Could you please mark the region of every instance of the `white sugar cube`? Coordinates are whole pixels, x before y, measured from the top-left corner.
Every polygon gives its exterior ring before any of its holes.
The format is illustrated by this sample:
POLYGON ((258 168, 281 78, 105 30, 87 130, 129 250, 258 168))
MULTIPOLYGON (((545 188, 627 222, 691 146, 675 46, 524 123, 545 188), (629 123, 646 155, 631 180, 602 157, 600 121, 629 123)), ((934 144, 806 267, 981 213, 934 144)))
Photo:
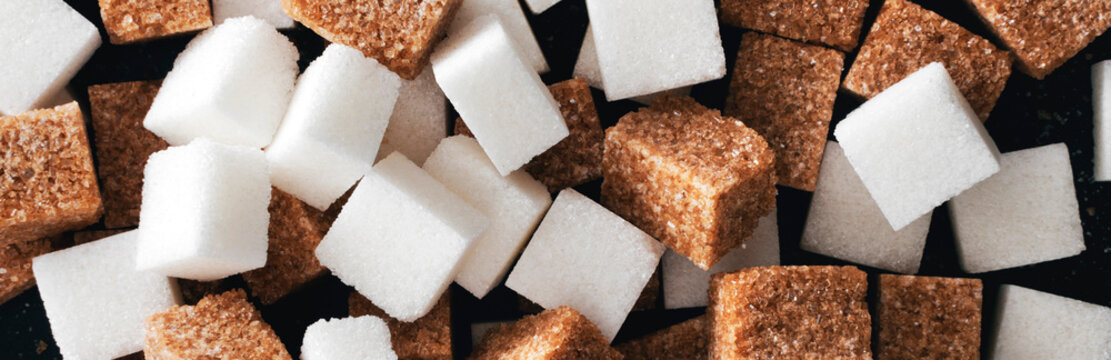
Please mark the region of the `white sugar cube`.
POLYGON ((931 220, 932 210, 898 231, 892 228, 845 157, 842 149, 837 142, 829 141, 826 145, 819 175, 800 243, 801 249, 851 262, 896 272, 911 274, 918 272, 922 257, 931 220))
MULTIPOLYGON (((573 72, 573 77, 582 78, 591 86, 598 89, 605 90, 598 64, 597 55, 591 28, 588 26, 573 72)), ((645 105, 650 105, 655 98, 669 92, 676 95, 685 96, 690 94, 692 86, 684 86, 676 89, 667 90, 647 95, 633 97, 629 99, 645 105)))
POLYGON ((298 70, 298 51, 290 41, 267 22, 249 16, 229 19, 220 25, 205 31, 193 39, 175 61, 172 71, 167 75, 144 121, 144 126, 173 145, 183 145, 198 137, 208 137, 219 142, 262 148, 270 143, 289 104, 298 70))
POLYGON ((362 52, 340 44, 333 44, 328 46, 320 57, 314 60, 299 79, 292 100, 273 142, 265 151, 271 170, 271 180, 275 186, 322 210, 326 209, 356 183, 372 166, 399 93, 400 78, 375 60, 365 57, 362 52))
POLYGON ((1095 149, 1093 158, 1094 164, 1094 181, 1111 181, 1111 60, 1105 60, 1092 66, 1092 79, 1093 95, 1092 100, 1094 108, 1093 120, 1094 124, 1094 137, 1095 149))
POLYGON ((137 265, 139 269, 153 271, 164 275, 202 281, 214 280, 264 266, 267 260, 269 209, 271 191, 265 157, 262 151, 244 146, 225 145, 202 138, 187 145, 174 147, 152 154, 145 167, 140 216, 137 265))
POLYGON ((612 341, 648 281, 655 271, 665 247, 647 234, 593 201, 570 188, 560 192, 506 281, 506 286, 546 309, 552 309, 564 305, 572 307, 596 324, 605 336, 612 341))
POLYGON ((523 170, 518 170, 505 177, 501 176, 474 139, 466 136, 454 136, 443 140, 424 165, 424 169, 433 177, 488 216, 491 221, 489 228, 478 238, 464 259, 455 281, 478 298, 482 298, 500 282, 551 203, 550 195, 545 186, 523 170))
POLYGON ((301 360, 324 360, 365 359, 386 360, 399 359, 391 346, 391 335, 386 323, 380 318, 373 316, 361 316, 338 319, 321 319, 312 324, 306 329, 301 348, 301 360))
POLYGON ((396 153, 380 161, 360 182, 315 252, 321 264, 330 269, 340 280, 354 288, 391 316, 403 321, 414 321, 427 313, 455 277, 462 259, 473 242, 487 227, 489 220, 479 211, 400 154, 396 153))
POLYGON ((979 120, 941 63, 934 62, 918 70, 861 105, 837 125, 834 133, 848 160, 894 230, 900 230, 949 199, 999 171, 998 150, 979 120))
POLYGON ((414 80, 402 80, 398 98, 377 155, 377 161, 395 152, 400 152, 416 164, 423 164, 442 139, 447 136, 448 109, 447 100, 436 81, 432 70, 425 70, 414 80))
POLYGON ((162 275, 135 269, 137 231, 131 231, 36 257, 33 261, 33 271, 54 338, 65 359, 113 359, 143 350, 146 317, 181 303, 176 281, 162 275))
POLYGON ((476 138, 502 175, 507 175, 568 136, 569 132, 558 104, 537 74, 521 61, 510 42, 505 30, 494 15, 479 18, 439 45, 431 60, 437 81, 476 138))
POLYGON ((281 0, 212 0, 212 9, 214 22, 218 25, 228 19, 250 15, 268 22, 275 27, 281 29, 289 29, 295 27, 295 22, 281 9, 281 0))
POLYGON ((737 248, 729 252, 707 271, 699 267, 687 258, 669 249, 662 257, 662 280, 665 309, 674 309, 706 306, 708 302, 708 292, 711 275, 720 272, 731 272, 750 267, 780 265, 777 213, 773 211, 760 219, 752 237, 737 248))
POLYGON ((648 2, 639 0, 587 0, 587 5, 601 75, 604 80, 606 96, 611 101, 645 95, 722 78, 726 73, 725 58, 719 31, 717 15, 713 0, 660 0, 648 2))
POLYGON ((508 35, 512 39, 512 43, 524 63, 530 67, 537 73, 544 73, 549 71, 549 67, 522 9, 517 0, 465 0, 457 12, 449 30, 449 37, 460 36, 468 32, 463 30, 478 18, 491 14, 498 18, 508 35))
POLYGON ((524 0, 529 8, 534 14, 538 14, 542 13, 561 1, 559 0, 524 0))
POLYGON ((1111 359, 1111 308, 1093 304, 1013 285, 1003 285, 1000 290, 993 346, 988 358, 1012 360, 1035 359, 1111 359))
POLYGON ((1068 149, 1064 142, 1003 154, 1000 161, 1002 170, 951 200, 949 206, 958 252, 963 269, 971 273, 985 272, 1042 262, 1077 255, 1085 249, 1083 229, 1081 224, 1068 149))
POLYGON ((13 115, 25 112, 45 103, 65 86, 102 43, 97 28, 74 9, 61 0, 0 0, 0 57, 3 64, 0 68, 0 115, 13 115))

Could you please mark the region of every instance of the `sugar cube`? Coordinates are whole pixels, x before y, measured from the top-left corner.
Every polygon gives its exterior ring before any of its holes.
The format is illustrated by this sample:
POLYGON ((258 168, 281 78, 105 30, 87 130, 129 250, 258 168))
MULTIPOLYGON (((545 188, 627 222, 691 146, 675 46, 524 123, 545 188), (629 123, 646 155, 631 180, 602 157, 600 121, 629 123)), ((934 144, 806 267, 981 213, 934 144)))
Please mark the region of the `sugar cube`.
POLYGON ((46 98, 34 107, 36 109, 51 108, 69 103, 75 101, 73 95, 68 88, 63 88, 53 95, 46 98))
POLYGON ((7 245, 0 245, 0 305, 35 285, 35 280, 32 270, 32 258, 50 252, 55 249, 51 238, 46 238, 14 243, 7 245))
POLYGON ((109 39, 112 44, 125 44, 151 40, 174 35, 179 35, 209 28, 213 25, 213 18, 211 14, 209 0, 163 0, 159 1, 145 0, 99 0, 101 18, 109 35, 109 39))
POLYGON ((490 15, 480 17, 457 32, 440 46, 432 58, 432 66, 440 86, 501 174, 507 175, 568 136, 569 132, 556 102, 537 74, 522 61, 497 17, 490 15))
POLYGON ((668 359, 683 360, 695 360, 706 359, 709 352, 707 330, 708 321, 706 316, 702 315, 686 321, 676 324, 643 337, 617 345, 615 349, 624 355, 624 360, 649 360, 658 359, 664 356, 668 359))
POLYGON ((195 37, 175 61, 144 120, 144 127, 159 135, 172 145, 183 145, 198 137, 207 137, 224 143, 262 148, 270 143, 288 105, 298 71, 298 51, 291 42, 263 20, 248 16, 231 19, 195 37))
POLYGON ((250 15, 268 22, 275 27, 279 29, 290 29, 295 27, 295 22, 281 9, 281 0, 212 0, 212 13, 215 23, 219 24, 228 19, 238 17, 250 15))
MULTIPOLYGON (((605 91, 605 87, 602 78, 598 62, 596 47, 594 43, 593 33, 592 29, 588 26, 573 71, 573 76, 577 78, 584 78, 591 86, 605 91)), ((683 96, 689 95, 692 87, 690 85, 646 95, 632 97, 629 99, 642 104, 650 105, 656 97, 668 93, 683 96)))
POLYGON ((1092 82, 1093 94, 1092 98, 1093 106, 1094 137, 1095 149, 1093 157, 1094 165, 1094 172, 1093 177, 1095 181, 1111 181, 1111 60, 1105 60, 1092 66, 1092 82))
POLYGON ((252 294, 264 304, 271 304, 327 272, 315 257, 314 250, 330 227, 330 223, 323 212, 312 207, 289 194, 273 188, 268 209, 270 219, 268 230, 267 262, 264 267, 241 274, 252 294))
POLYGON ((1013 285, 1003 285, 999 292, 999 302, 992 342, 992 348, 988 350, 990 359, 1108 359, 1111 355, 1111 308, 1013 285))
POLYGON ((876 349, 876 359, 949 358, 980 359, 981 314, 983 286, 980 279, 968 279, 879 274, 879 299, 876 310, 878 338, 876 349))
POLYGON ((538 14, 542 13, 548 9, 561 1, 562 0, 524 0, 530 9, 534 14, 538 14))
POLYGON ((299 79, 291 101, 272 144, 266 150, 266 157, 271 169, 271 180, 274 185, 323 211, 358 181, 372 166, 398 95, 400 79, 386 68, 354 49, 343 45, 331 44, 306 70, 299 79))
POLYGON ((145 354, 167 360, 208 358, 223 359, 261 359, 290 360, 291 357, 280 340, 255 307, 248 302, 244 290, 237 289, 217 295, 209 295, 193 306, 176 306, 147 318, 145 342, 143 348, 145 354))
POLYGON ((554 360, 559 359, 592 359, 605 360, 622 359, 622 355, 609 346, 609 341, 587 317, 568 306, 562 306, 534 315, 529 315, 513 323, 502 325, 488 332, 469 358, 473 360, 520 359, 554 360))
POLYGON ((268 214, 271 189, 268 179, 266 162, 262 151, 244 146, 225 145, 202 138, 187 145, 173 147, 151 155, 144 170, 143 201, 140 216, 137 266, 141 270, 154 271, 164 275, 202 281, 213 280, 264 266, 266 262, 268 214))
POLYGON ((437 84, 432 70, 422 72, 415 80, 402 80, 398 97, 376 157, 377 162, 396 151, 401 153, 418 165, 422 165, 442 139, 447 136, 448 110, 447 98, 437 84))
POLYGON ((1068 150, 1064 142, 1002 154, 1000 161, 1001 171, 953 198, 949 206, 959 258, 963 269, 971 273, 987 272, 1063 258, 1079 254, 1085 249, 1084 236, 1068 150))
POLYGON ((349 297, 349 316, 360 316, 369 315, 379 317, 385 320, 391 335, 390 339, 393 351, 402 359, 445 360, 453 360, 451 324, 451 298, 450 293, 443 294, 437 303, 427 314, 412 322, 406 322, 393 318, 357 292, 352 292, 349 297))
POLYGON ((923 67, 885 90, 853 111, 837 125, 834 133, 848 160, 894 230, 900 230, 937 206, 999 171, 998 150, 968 103, 960 93, 942 64, 936 62, 923 67))
POLYGON ((863 25, 865 12, 869 4, 869 0, 721 0, 721 20, 728 24, 791 39, 812 43, 825 45, 847 52, 855 49, 863 25))
POLYGON ((181 303, 175 282, 164 276, 135 269, 137 234, 134 230, 96 241, 36 257, 33 261, 34 273, 55 341, 65 358, 117 358, 142 350, 146 317, 181 303))
POLYGON ((468 25, 480 17, 490 14, 495 15, 505 29, 520 57, 524 63, 538 73, 544 73, 549 71, 549 67, 522 9, 519 2, 514 0, 465 0, 460 7, 449 31, 449 36, 459 36, 468 25))
POLYGON ((398 360, 398 357, 391 347, 389 330, 382 319, 374 316, 362 316, 337 319, 321 319, 309 326, 305 332, 301 349, 301 360, 362 359, 398 360))

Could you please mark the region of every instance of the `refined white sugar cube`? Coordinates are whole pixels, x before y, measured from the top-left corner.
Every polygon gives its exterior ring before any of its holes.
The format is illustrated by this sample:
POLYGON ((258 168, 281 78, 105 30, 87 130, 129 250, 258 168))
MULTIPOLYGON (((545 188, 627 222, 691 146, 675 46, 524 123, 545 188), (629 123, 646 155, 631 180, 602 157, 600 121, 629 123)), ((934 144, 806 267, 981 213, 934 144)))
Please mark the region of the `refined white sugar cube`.
POLYGON ((558 104, 537 74, 520 60, 497 16, 487 15, 479 18, 439 45, 431 60, 437 81, 464 121, 502 175, 507 175, 556 144, 569 134, 558 104))
POLYGON ((202 138, 187 145, 174 147, 152 154, 145 167, 140 216, 137 267, 169 276, 204 281, 214 280, 264 266, 267 258, 269 215, 268 208, 271 192, 265 157, 262 151, 244 146, 226 145, 202 138))
POLYGON ((662 280, 665 309, 674 309, 706 306, 708 302, 708 292, 711 275, 720 272, 731 272, 750 267, 780 265, 778 226, 775 210, 760 219, 752 237, 737 248, 729 252, 707 271, 699 267, 687 258, 669 249, 664 254, 662 260, 662 280))
POLYGON ((942 64, 934 62, 918 70, 861 105, 837 125, 834 133, 848 160, 894 230, 900 230, 944 202, 999 171, 998 150, 979 120, 952 80, 942 64))
MULTIPOLYGON (((598 64, 597 55, 591 28, 588 26, 573 72, 573 77, 584 78, 590 86, 600 89, 605 90, 598 64)), ((667 90, 651 94, 629 98, 632 100, 645 105, 650 105, 655 98, 668 92, 682 96, 689 95, 691 90, 692 86, 684 86, 679 88, 667 90)))
POLYGON ((266 21, 249 16, 231 19, 198 35, 175 60, 173 70, 167 75, 144 121, 144 126, 173 145, 183 145, 198 137, 208 137, 219 142, 262 148, 270 143, 288 106, 298 71, 298 51, 290 41, 266 21))
POLYGON ((286 15, 280 4, 281 0, 212 0, 212 10, 215 23, 218 25, 231 18, 246 16, 250 15, 268 22, 275 27, 281 29, 287 29, 295 27, 295 23, 293 19, 286 15))
POLYGON ((506 281, 506 286, 546 309, 551 309, 564 305, 572 307, 596 324, 605 336, 612 341, 649 279, 654 273, 665 248, 662 244, 620 217, 572 189, 567 189, 560 192, 506 281))
POLYGON ((299 79, 291 102, 273 142, 265 151, 270 166, 272 184, 321 210, 326 209, 356 183, 372 166, 399 93, 400 78, 375 60, 365 57, 362 52, 340 44, 333 44, 328 46, 320 57, 313 61, 299 79))
POLYGON ((61 0, 0 0, 0 47, 0 98, 0 115, 15 115, 32 109, 44 103, 62 89, 102 43, 97 28, 75 10, 61 0))
POLYGON ((400 154, 394 153, 381 161, 362 179, 315 252, 321 264, 330 269, 340 280, 354 288, 391 316, 403 321, 414 321, 427 313, 455 277, 462 259, 475 239, 487 228, 489 221, 486 216, 400 154))
POLYGON ((386 360, 399 359, 392 348, 390 331, 385 322, 380 318, 372 316, 361 316, 338 319, 322 319, 315 322, 306 329, 301 348, 301 360, 322 360, 363 359, 386 360))
POLYGON ((1111 359, 1111 308, 1093 304, 1013 285, 1003 285, 1000 290, 995 333, 990 359, 1022 360, 1027 359, 1111 359))
POLYGON ((496 321, 494 322, 476 322, 471 324, 471 330, 472 348, 476 348, 481 342, 488 332, 502 325, 510 323, 506 321, 496 321))
POLYGON ((455 281, 478 298, 482 298, 500 282, 551 203, 551 197, 545 186, 523 170, 517 170, 505 177, 501 176, 474 139, 466 136, 454 136, 443 140, 424 165, 424 169, 433 177, 488 216, 491 221, 489 228, 478 238, 464 259, 455 281))
POLYGON ((1093 158, 1094 164, 1094 181, 1111 181, 1111 60, 1105 60, 1092 66, 1092 79, 1093 95, 1092 100, 1094 108, 1093 120, 1094 124, 1094 137, 1095 149, 1093 158))
POLYGON ((525 0, 527 5, 534 14, 539 14, 545 11, 559 2, 561 0, 525 0))
POLYGON ((517 0, 465 0, 460 6, 453 20, 449 30, 449 37, 465 34, 464 28, 479 18, 491 14, 498 18, 510 38, 522 61, 537 73, 544 73, 549 71, 549 67, 522 9, 517 0))
POLYGON ((1003 154, 1000 161, 1001 168, 999 172, 952 199, 949 206, 958 252, 963 270, 972 273, 985 272, 1042 262, 1077 255, 1085 249, 1083 229, 1081 223, 1068 150, 1064 142, 1003 154))
POLYGON ((395 152, 400 152, 416 164, 423 164, 442 139, 447 136, 448 109, 447 100, 436 81, 432 70, 425 70, 414 80, 402 80, 398 98, 377 155, 377 161, 395 152))
POLYGON ((587 0, 587 5, 601 75, 604 80, 606 96, 611 101, 645 95, 720 78, 726 74, 725 58, 719 31, 717 15, 713 0, 660 0, 648 2, 639 0, 587 0))
POLYGON ((912 274, 917 272, 920 265, 931 220, 932 210, 898 231, 892 228, 845 157, 842 149, 837 142, 829 141, 826 145, 817 183, 799 246, 804 250, 864 265, 896 272, 912 274))
POLYGON ((146 317, 181 303, 176 281, 162 275, 135 269, 137 232, 130 231, 117 235, 39 256, 33 259, 33 271, 54 338, 65 359, 113 359, 143 350, 146 317))

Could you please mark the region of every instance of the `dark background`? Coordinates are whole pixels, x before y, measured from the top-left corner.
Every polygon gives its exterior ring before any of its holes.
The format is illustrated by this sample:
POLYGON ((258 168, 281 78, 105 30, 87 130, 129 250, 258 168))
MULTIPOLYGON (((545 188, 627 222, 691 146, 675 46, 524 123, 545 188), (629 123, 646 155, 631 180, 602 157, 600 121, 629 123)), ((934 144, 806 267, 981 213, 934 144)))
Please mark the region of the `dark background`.
MULTIPOLYGON (((1111 221, 1111 183, 1092 182, 1092 117, 1090 65, 1111 57, 1111 39, 1105 34, 1041 82, 1015 70, 985 126, 1002 152, 1007 152, 1065 141, 1070 150, 1087 250, 1078 256, 1045 263, 976 275, 984 281, 984 349, 989 348, 990 334, 999 284, 1015 284, 1111 307, 1111 221)), ((164 39, 138 45, 117 46, 108 43, 95 0, 65 0, 101 29, 104 43, 70 83, 70 90, 87 111, 87 87, 94 84, 163 78, 192 36, 164 39)), ((263 316, 274 328, 294 358, 298 358, 303 330, 310 324, 321 318, 346 316, 349 288, 331 276, 327 276, 271 306, 260 306, 263 316)), ((37 290, 32 289, 0 306, 0 359, 59 358, 37 290)), ((539 16, 529 14, 529 20, 552 70, 541 77, 549 84, 570 78, 587 23, 584 0, 565 0, 539 16)), ((452 324, 456 358, 464 358, 471 350, 470 323, 513 319, 521 317, 514 292, 501 286, 481 301, 452 284, 452 324)), ((781 186, 778 197, 781 256, 783 264, 848 264, 839 260, 801 251, 798 246, 811 194, 781 186)), ((935 209, 919 275, 973 277, 959 270, 947 207, 935 209)), ((703 309, 653 310, 632 313, 614 343, 622 342, 703 313, 703 309)), ((742 30, 722 24, 721 31, 730 74, 720 80, 696 86, 691 95, 707 106, 722 109, 742 30)), ((1005 48, 961 0, 914 1, 1005 48)), ((300 48, 302 69, 321 53, 326 43, 310 30, 302 27, 282 31, 300 48)), ((608 104, 597 90, 594 95, 604 127, 614 124, 620 116, 640 106, 627 100, 608 104)), ((844 116, 861 102, 841 91, 836 101, 832 129, 844 116)), ((872 0, 865 19, 863 40, 883 1, 872 0)), ((597 200, 600 181, 576 188, 597 200)), ((881 270, 864 267, 873 283, 881 270)), ((846 73, 856 53, 850 53, 845 63, 846 73)))

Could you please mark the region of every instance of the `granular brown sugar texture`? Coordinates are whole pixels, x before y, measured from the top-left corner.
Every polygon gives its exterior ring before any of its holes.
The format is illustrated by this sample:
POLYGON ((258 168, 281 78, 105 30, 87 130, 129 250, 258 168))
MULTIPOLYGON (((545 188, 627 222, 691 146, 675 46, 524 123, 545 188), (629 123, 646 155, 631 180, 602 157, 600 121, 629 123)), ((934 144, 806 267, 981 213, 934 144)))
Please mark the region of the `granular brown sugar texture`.
POLYGON ((569 307, 563 306, 558 308, 527 316, 513 323, 501 325, 489 331, 468 359, 475 360, 492 360, 527 359, 542 360, 605 359, 622 359, 622 355, 610 346, 600 330, 584 316, 569 307))
POLYGON ((149 40, 206 29, 213 25, 209 0, 99 0, 101 16, 112 44, 124 44, 149 40))
POLYGON ((978 359, 981 333, 982 283, 980 279, 969 279, 880 274, 879 279, 879 301, 877 305, 878 330, 877 359, 978 359))
POLYGON ((721 0, 721 18, 723 22, 740 27, 759 31, 801 41, 833 47, 848 52, 856 47, 863 24, 864 17, 869 1, 865 0, 721 0))
POLYGON ((451 325, 450 294, 445 293, 429 313, 413 322, 405 322, 392 318, 368 299, 356 292, 352 292, 349 297, 349 316, 354 317, 368 315, 376 316, 385 320, 390 331, 392 345, 395 352, 400 360, 449 360, 453 358, 451 336, 451 325))
POLYGON ((238 289, 218 295, 207 296, 193 306, 175 306, 164 312, 152 315, 147 319, 144 354, 148 360, 203 359, 291 359, 290 355, 272 329, 261 317, 260 312, 247 302, 245 291, 238 289))
POLYGON ((706 316, 703 315, 666 328, 638 339, 615 346, 616 349, 624 355, 626 360, 662 360, 666 359, 679 360, 698 360, 705 359, 708 353, 707 324, 706 316))
POLYGON ((264 304, 271 304, 327 272, 316 258, 314 251, 330 227, 330 223, 326 218, 323 212, 280 190, 273 188, 269 208, 270 220, 268 233, 269 243, 267 250, 267 261, 264 267, 247 272, 242 275, 252 294, 264 304))
POLYGON ((35 285, 35 281, 32 269, 32 258, 55 250, 51 239, 47 238, 0 246, 0 283, 0 305, 35 285))

